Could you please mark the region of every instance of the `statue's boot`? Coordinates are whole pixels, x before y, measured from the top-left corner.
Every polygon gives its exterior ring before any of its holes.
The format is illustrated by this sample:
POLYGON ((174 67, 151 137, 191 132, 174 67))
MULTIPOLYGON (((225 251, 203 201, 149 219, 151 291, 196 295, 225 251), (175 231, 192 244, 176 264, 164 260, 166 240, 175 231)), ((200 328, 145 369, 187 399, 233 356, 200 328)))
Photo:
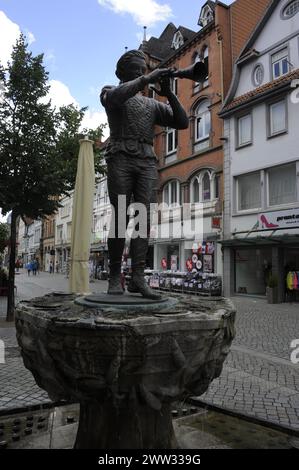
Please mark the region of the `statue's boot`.
POLYGON ((161 295, 155 292, 149 287, 144 278, 144 267, 139 267, 137 268, 133 269, 132 278, 129 283, 127 290, 131 293, 138 293, 142 294, 143 297, 153 300, 157 300, 161 299, 161 295))
POLYGON ((121 271, 120 264, 118 265, 114 265, 110 266, 110 271, 108 289, 107 293, 110 295, 123 295, 123 290, 121 284, 121 279, 120 274, 121 276, 121 271))

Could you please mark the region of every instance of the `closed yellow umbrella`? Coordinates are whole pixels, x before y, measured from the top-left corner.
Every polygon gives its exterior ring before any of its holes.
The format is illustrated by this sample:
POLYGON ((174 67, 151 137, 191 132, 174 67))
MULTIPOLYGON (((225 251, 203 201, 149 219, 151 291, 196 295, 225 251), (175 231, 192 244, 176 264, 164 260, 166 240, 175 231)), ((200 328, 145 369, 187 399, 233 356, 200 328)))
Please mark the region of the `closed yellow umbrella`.
POLYGON ((80 141, 80 147, 75 187, 73 201, 72 225, 71 244, 71 264, 69 286, 70 292, 74 293, 83 294, 90 293, 89 282, 89 263, 93 205, 95 179, 93 145, 93 142, 86 137, 80 141))

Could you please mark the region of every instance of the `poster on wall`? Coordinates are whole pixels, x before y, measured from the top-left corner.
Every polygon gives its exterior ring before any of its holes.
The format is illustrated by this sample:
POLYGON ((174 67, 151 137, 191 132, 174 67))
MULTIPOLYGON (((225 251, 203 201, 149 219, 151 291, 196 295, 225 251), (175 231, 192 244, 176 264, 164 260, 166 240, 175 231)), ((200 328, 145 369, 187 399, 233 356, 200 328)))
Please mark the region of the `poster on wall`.
POLYGON ((203 258, 203 272, 208 273, 212 273, 213 271, 213 259, 212 255, 204 255, 203 258))
POLYGON ((167 260, 164 256, 164 258, 162 258, 161 263, 162 269, 166 269, 167 267, 167 260))

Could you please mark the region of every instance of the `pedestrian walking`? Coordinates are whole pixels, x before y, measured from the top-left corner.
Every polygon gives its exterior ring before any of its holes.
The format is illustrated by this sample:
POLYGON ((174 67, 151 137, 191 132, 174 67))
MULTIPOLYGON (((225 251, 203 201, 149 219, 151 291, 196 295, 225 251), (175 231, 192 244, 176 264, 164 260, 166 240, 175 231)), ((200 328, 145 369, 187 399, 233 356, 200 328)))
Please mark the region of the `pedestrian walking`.
POLYGON ((49 268, 49 272, 52 273, 54 272, 53 261, 50 261, 49 268))
POLYGON ((57 260, 56 262, 56 267, 55 265, 56 271, 56 273, 59 273, 59 264, 57 260))
POLYGON ((37 270, 37 263, 35 259, 34 259, 31 264, 32 266, 33 275, 36 276, 37 270))
POLYGON ((40 263, 38 257, 36 260, 36 268, 37 274, 39 274, 40 268, 40 263))
POLYGON ((28 271, 28 276, 30 276, 31 270, 31 266, 32 268, 31 263, 32 262, 28 262, 26 265, 27 273, 28 271))

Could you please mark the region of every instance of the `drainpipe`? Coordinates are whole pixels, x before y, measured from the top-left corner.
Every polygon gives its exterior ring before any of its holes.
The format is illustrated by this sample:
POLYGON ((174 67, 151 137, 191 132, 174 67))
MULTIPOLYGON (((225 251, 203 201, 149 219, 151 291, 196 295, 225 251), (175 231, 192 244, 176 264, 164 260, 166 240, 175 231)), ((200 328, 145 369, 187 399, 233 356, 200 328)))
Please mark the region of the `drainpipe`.
POLYGON ((224 75, 223 56, 223 40, 221 35, 219 34, 217 37, 217 43, 219 44, 220 52, 220 65, 221 83, 221 96, 222 104, 224 101, 224 75))

